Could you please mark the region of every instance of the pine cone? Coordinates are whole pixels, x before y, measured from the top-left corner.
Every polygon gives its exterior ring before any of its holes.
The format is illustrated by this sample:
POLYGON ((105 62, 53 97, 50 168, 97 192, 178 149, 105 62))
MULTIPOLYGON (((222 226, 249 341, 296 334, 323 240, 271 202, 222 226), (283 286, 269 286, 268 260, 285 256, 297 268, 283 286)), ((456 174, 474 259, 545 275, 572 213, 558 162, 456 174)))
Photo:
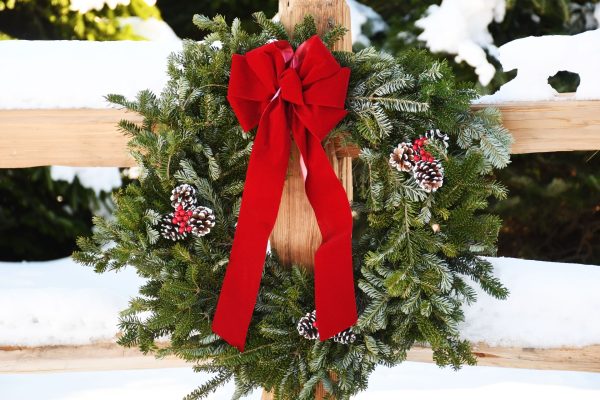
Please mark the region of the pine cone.
POLYGON ((201 206, 197 206, 199 207, 194 207, 191 211, 191 216, 189 217, 188 224, 191 228, 191 232, 193 235, 201 237, 209 233, 211 229, 215 226, 215 216, 213 210, 209 208, 201 206))
POLYGON ((448 148, 449 143, 449 136, 443 132, 438 129, 430 129, 426 131, 425 136, 427 139, 441 141, 444 145, 445 148, 448 148))
POLYGON ((429 193, 434 192, 443 185, 443 175, 444 171, 440 161, 436 160, 431 161, 418 161, 413 170, 415 179, 422 189, 429 193))
POLYGON ((343 344, 347 345, 352 343, 356 340, 356 336, 353 332, 351 327, 337 334, 333 337, 334 342, 343 344))
POLYGON ((163 217, 160 226, 160 232, 163 237, 170 240, 175 241, 185 238, 187 235, 187 231, 180 228, 179 224, 175 222, 175 213, 170 213, 163 217))
POLYGON ((404 142, 399 144, 393 151, 390 155, 389 163, 391 167, 395 168, 399 171, 403 171, 406 172, 411 171, 415 164, 414 158, 415 154, 412 144, 404 142))
POLYGON ((172 190, 172 194, 170 198, 173 208, 177 209, 180 204, 185 210, 186 209, 195 205, 197 200, 196 199, 196 192, 195 188, 188 184, 181 184, 176 187, 172 190))
POLYGON ((311 311, 313 312, 308 313, 298 321, 297 327, 298 333, 306 339, 315 340, 319 338, 319 334, 317 329, 314 325, 316 321, 316 311, 311 311))

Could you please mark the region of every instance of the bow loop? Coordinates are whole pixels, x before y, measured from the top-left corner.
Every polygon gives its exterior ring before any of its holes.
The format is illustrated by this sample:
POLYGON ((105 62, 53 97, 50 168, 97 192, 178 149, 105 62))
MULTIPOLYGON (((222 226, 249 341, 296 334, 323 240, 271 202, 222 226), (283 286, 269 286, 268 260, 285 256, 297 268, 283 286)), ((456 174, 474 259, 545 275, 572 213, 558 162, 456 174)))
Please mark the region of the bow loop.
POLYGON ((276 41, 250 51, 244 55, 233 55, 227 98, 242 127, 246 131, 258 126, 250 157, 235 236, 213 323, 213 331, 243 352, 247 334, 260 284, 268 240, 276 220, 286 175, 291 145, 291 131, 306 168, 305 192, 314 210, 323 240, 315 255, 315 302, 319 320, 319 332, 321 340, 325 340, 354 324, 357 319, 354 289, 351 242, 352 218, 348 200, 344 189, 332 168, 320 142, 346 115, 344 108, 350 70, 341 67, 319 38, 316 36, 303 43, 295 53, 287 41, 276 41))

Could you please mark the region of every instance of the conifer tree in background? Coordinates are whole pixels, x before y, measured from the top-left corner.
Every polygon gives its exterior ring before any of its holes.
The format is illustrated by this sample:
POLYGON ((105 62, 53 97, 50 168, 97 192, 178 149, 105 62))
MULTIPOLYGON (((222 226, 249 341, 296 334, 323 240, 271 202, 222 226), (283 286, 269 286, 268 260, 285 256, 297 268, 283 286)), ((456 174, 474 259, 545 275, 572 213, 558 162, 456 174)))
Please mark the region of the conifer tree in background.
MULTIPOLYGON (((84 188, 77 179, 72 183, 51 180, 49 168, 0 169, 0 261, 37 260, 48 260, 69 256, 75 248, 75 241, 78 236, 90 234, 92 225, 91 218, 100 205, 106 205, 109 200, 107 192, 97 196, 93 189, 84 188)), ((144 0, 132 0, 112 8, 105 4, 100 10, 91 9, 84 12, 73 10, 71 4, 78 4, 67 0, 0 0, 0 39, 22 39, 55 40, 69 39, 86 40, 108 40, 139 39, 128 26, 121 26, 117 18, 131 16, 160 18, 159 10, 144 0)))
POLYGON ((153 0, 116 0, 104 4, 99 10, 91 6, 98 2, 70 0, 0 0, 0 32, 9 37, 17 39, 38 40, 112 40, 143 39, 134 34, 130 26, 120 24, 118 18, 136 16, 144 19, 152 17, 160 19, 160 13, 156 7, 152 5, 153 0))

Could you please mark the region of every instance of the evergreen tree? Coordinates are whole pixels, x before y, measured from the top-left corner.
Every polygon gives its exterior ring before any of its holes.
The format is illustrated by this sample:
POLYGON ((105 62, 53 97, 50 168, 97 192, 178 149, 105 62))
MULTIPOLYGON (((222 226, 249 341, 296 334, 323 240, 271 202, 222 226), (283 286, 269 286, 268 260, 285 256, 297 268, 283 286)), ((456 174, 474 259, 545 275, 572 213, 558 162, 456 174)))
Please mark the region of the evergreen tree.
POLYGON ((113 40, 140 39, 127 25, 123 26, 118 21, 119 17, 137 16, 145 19, 151 17, 160 18, 160 13, 156 7, 148 5, 145 0, 131 0, 127 5, 119 4, 112 9, 106 4, 99 10, 92 9, 82 12, 72 9, 72 0, 0 0, 0 33, 16 39, 39 40, 113 40))

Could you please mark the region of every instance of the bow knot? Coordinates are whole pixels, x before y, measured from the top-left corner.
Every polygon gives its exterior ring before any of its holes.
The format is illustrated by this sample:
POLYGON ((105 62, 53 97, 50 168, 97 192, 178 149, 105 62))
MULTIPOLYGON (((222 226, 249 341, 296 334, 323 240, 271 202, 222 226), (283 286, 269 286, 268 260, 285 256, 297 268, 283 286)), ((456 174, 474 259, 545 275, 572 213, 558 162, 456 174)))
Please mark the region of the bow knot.
POLYGON ((322 242, 315 255, 315 307, 319 317, 318 328, 321 340, 325 340, 354 324, 357 318, 354 290, 351 241, 352 219, 349 203, 344 189, 332 168, 320 142, 347 115, 344 107, 350 72, 348 68, 342 68, 318 37, 313 36, 294 51, 287 41, 276 41, 250 51, 244 55, 233 55, 227 98, 243 129, 247 131, 258 126, 249 161, 235 236, 213 323, 213 331, 243 352, 247 333, 260 284, 268 240, 276 220, 285 180, 291 147, 291 135, 299 149, 305 169, 305 192, 313 208, 322 236, 322 242))
POLYGON ((289 67, 284 70, 279 79, 280 88, 281 94, 282 99, 290 103, 298 105, 304 105, 303 92, 302 83, 295 69, 289 67))

